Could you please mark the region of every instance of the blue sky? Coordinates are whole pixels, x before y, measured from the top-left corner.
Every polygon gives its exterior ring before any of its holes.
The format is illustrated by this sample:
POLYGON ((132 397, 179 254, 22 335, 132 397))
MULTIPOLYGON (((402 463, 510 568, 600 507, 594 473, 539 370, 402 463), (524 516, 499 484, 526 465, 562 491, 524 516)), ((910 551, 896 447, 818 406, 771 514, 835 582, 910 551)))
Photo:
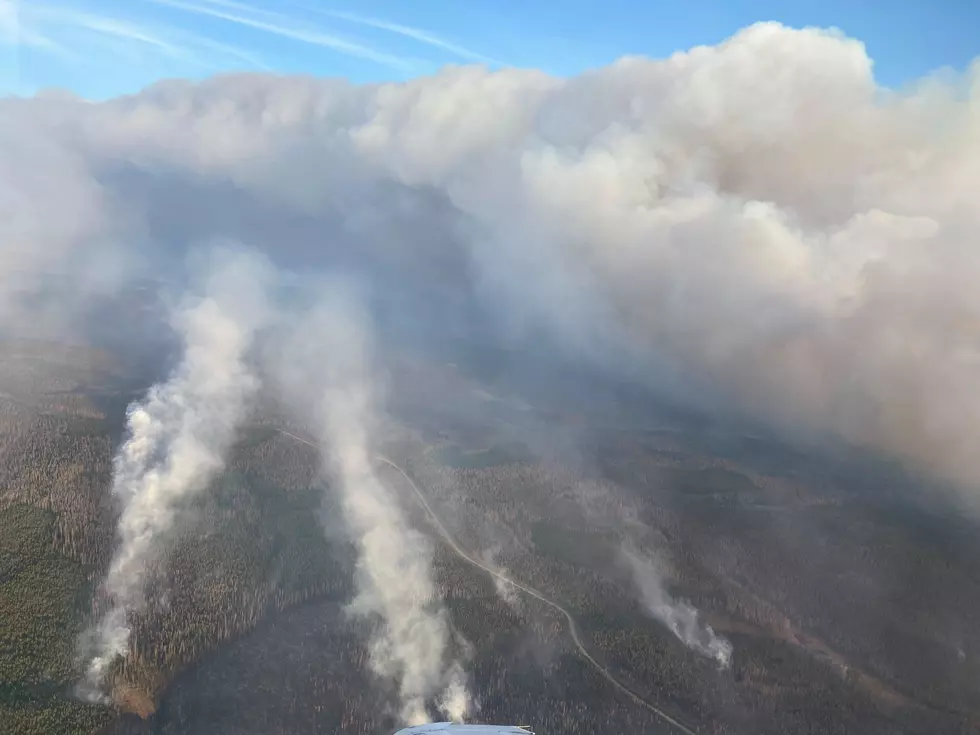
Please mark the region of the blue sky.
POLYGON ((834 26, 866 43, 880 84, 896 87, 939 68, 964 69, 980 52, 980 2, 973 0, 682 0, 669 3, 645 0, 297 0, 0 0, 0 94, 29 94, 43 88, 65 88, 92 99, 130 92, 166 76, 200 78, 220 71, 253 70, 343 76, 359 82, 402 79, 433 72, 446 63, 479 63, 533 66, 562 76, 600 65, 626 54, 664 55, 699 44, 711 44, 758 20, 776 20, 792 26, 834 26))

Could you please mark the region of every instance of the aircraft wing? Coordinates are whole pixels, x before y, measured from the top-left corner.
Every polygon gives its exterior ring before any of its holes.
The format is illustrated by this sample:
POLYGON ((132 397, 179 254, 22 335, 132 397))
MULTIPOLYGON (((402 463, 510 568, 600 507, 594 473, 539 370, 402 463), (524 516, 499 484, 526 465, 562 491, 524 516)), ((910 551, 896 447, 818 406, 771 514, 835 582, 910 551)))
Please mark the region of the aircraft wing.
POLYGON ((434 735, 534 735, 530 730, 517 726, 481 724, 463 724, 448 722, 440 722, 405 728, 398 731, 394 735, 421 735, 430 733, 434 735))

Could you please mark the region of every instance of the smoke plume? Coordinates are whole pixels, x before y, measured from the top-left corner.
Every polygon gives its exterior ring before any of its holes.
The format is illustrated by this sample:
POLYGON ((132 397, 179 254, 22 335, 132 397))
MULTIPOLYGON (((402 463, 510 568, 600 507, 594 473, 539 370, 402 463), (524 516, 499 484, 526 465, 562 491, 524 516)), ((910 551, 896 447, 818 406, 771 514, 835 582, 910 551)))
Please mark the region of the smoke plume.
POLYGON ((371 667, 378 676, 397 683, 401 719, 408 724, 429 723, 428 704, 438 697, 437 706, 454 719, 462 719, 469 707, 469 697, 459 665, 446 668, 449 634, 445 611, 432 578, 431 563, 432 551, 426 539, 407 523, 395 494, 379 479, 373 439, 378 429, 378 376, 374 373, 369 320, 351 297, 338 291, 303 321, 283 354, 285 359, 279 371, 285 389, 296 401, 316 404, 312 423, 323 448, 328 480, 341 498, 345 520, 358 550, 357 567, 358 592, 349 609, 354 614, 380 624, 369 646, 371 667))
POLYGON ((686 601, 674 599, 664 587, 662 574, 656 562, 624 547, 622 554, 629 567, 647 613, 668 627, 675 636, 691 649, 717 662, 720 667, 726 668, 730 665, 733 649, 729 641, 715 634, 711 627, 698 621, 698 611, 686 601))
POLYGON ((91 658, 81 689, 88 698, 101 699, 105 676, 114 660, 128 653, 130 633, 128 616, 143 606, 145 580, 176 520, 178 511, 193 495, 202 491, 223 467, 224 460, 257 382, 245 360, 254 336, 266 318, 264 261, 253 255, 220 250, 211 254, 211 271, 202 296, 184 304, 174 315, 173 326, 183 339, 183 358, 167 382, 152 387, 144 400, 131 406, 128 413, 128 436, 114 460, 113 497, 122 506, 117 529, 118 543, 103 587, 111 605, 93 633, 91 658))
POLYGON ((14 216, 0 223, 3 262, 20 270, 0 284, 0 308, 13 324, 25 308, 18 288, 53 263, 101 264, 90 271, 129 274, 180 261, 188 243, 217 234, 240 237, 285 265, 327 271, 342 263, 377 283, 375 299, 391 325, 529 342, 543 338, 584 362, 641 376, 660 389, 672 373, 707 404, 742 411, 805 437, 831 438, 897 458, 961 485, 968 500, 977 499, 980 401, 977 390, 980 261, 975 246, 980 220, 972 195, 980 185, 980 65, 958 78, 925 79, 898 92, 879 88, 863 44, 833 32, 763 23, 745 29, 722 43, 655 60, 631 57, 569 79, 529 70, 453 67, 406 83, 356 86, 333 80, 251 75, 159 84, 134 96, 93 104, 62 96, 0 101, 0 177, 18 185, 0 189, 14 216))
POLYGON ((467 686, 466 677, 461 665, 457 661, 451 667, 447 677, 448 684, 439 699, 438 704, 440 711, 453 722, 463 722, 469 714, 473 708, 470 692, 467 686))
MULTIPOLYGON (((522 601, 516 589, 513 585, 509 584, 496 575, 492 575, 492 580, 494 584, 497 595, 515 612, 519 612, 522 608, 522 601)), ((500 546, 495 547, 483 550, 480 555, 481 561, 488 566, 497 570, 506 575, 508 571, 495 560, 502 550, 500 546)))

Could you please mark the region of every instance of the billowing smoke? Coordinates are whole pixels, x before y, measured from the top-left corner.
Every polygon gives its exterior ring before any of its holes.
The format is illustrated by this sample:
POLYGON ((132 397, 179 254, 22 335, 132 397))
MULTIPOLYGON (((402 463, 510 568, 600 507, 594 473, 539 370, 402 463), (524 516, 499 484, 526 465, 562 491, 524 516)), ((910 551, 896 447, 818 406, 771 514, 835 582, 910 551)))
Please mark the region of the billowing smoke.
POLYGON ((722 669, 730 666, 733 649, 729 641, 715 634, 710 626, 699 621, 698 611, 688 602, 674 599, 664 585, 662 572, 657 563, 633 550, 624 548, 622 554, 640 594, 643 605, 648 614, 665 625, 688 647, 707 657, 714 659, 722 669))
POLYGON ((473 709, 473 705, 465 674, 461 665, 456 661, 450 669, 447 678, 448 683, 438 701, 438 707, 443 714, 454 722, 463 722, 473 709))
POLYGON ((202 492, 223 468, 225 457, 246 410, 248 398, 257 389, 257 381, 245 360, 255 335, 267 318, 266 294, 267 264, 255 255, 221 249, 213 252, 207 265, 210 271, 202 296, 186 302, 174 315, 173 326, 183 340, 184 356, 168 381, 151 388, 144 400, 131 406, 128 413, 128 436, 114 460, 113 497, 122 506, 117 529, 118 543, 103 587, 111 605, 93 632, 89 664, 80 690, 89 698, 102 700, 105 675, 116 658, 128 654, 130 633, 128 616, 143 607, 146 580, 181 509, 194 494, 202 492))
POLYGON ((369 646, 371 667, 377 675, 397 684, 401 719, 409 725, 431 721, 427 706, 433 702, 453 719, 462 719, 469 708, 469 697, 459 665, 447 666, 449 631, 446 615, 431 575, 432 551, 427 539, 409 525, 396 496, 378 475, 374 442, 377 431, 379 379, 373 368, 370 322, 349 293, 340 288, 298 326, 278 371, 287 394, 292 396, 297 406, 313 404, 312 425, 323 447, 327 478, 340 497, 345 519, 358 551, 357 568, 358 592, 349 609, 354 615, 364 617, 378 626, 369 646))
POLYGON ((111 192, 107 192, 93 176, 89 159, 31 122, 44 101, 20 102, 0 99, 0 304, 0 335, 33 338, 66 338, 80 325, 72 318, 89 297, 118 287, 132 265, 132 255, 116 239, 129 231, 130 219, 125 209, 116 210, 111 192))
MULTIPOLYGON (((554 347, 569 361, 646 380, 648 386, 761 418, 806 438, 832 438, 896 458, 960 485, 965 499, 980 508, 980 390, 980 251, 975 247, 980 228, 980 63, 958 78, 927 79, 898 92, 877 87, 864 46, 837 33, 767 24, 750 26, 724 42, 659 59, 629 58, 569 79, 529 70, 453 67, 406 83, 357 86, 334 80, 256 75, 164 82, 135 95, 96 104, 57 94, 0 103, 0 332, 73 333, 80 304, 144 274, 171 276, 194 244, 218 235, 241 239, 281 267, 316 274, 342 268, 373 284, 366 309, 385 338, 464 334, 476 341, 554 347)), ((433 701, 460 712, 466 691, 447 663, 449 639, 430 570, 431 548, 407 522, 373 462, 378 396, 366 319, 338 301, 298 333, 286 379, 300 407, 319 402, 312 419, 360 555, 357 611, 383 623, 371 649, 376 672, 397 682, 405 720, 420 721, 433 701)), ((115 657, 128 650, 127 616, 142 604, 143 579, 184 500, 205 487, 220 467, 254 381, 243 358, 264 318, 260 269, 235 258, 211 280, 205 299, 182 310, 174 323, 187 348, 179 370, 132 410, 112 489, 122 506, 119 545, 105 587, 114 604, 100 623, 88 683, 95 690, 115 657)), ((654 572, 632 564, 650 611, 689 644, 722 662, 730 650, 698 622, 694 609, 671 600, 654 572)))
POLYGON ((194 84, 170 81, 124 99, 94 105, 62 97, 0 103, 2 171, 24 171, 22 151, 42 151, 45 166, 32 168, 24 186, 1 191, 17 216, 1 225, 4 260, 28 271, 94 251, 112 263, 120 233, 133 233, 124 256, 140 264, 165 259, 197 238, 217 233, 240 236, 286 263, 326 269, 340 262, 373 278, 389 319, 512 339, 547 338, 578 358, 643 377, 661 388, 668 374, 679 375, 707 402, 749 412, 806 436, 835 438, 896 457, 975 490, 980 396, 977 391, 980 259, 975 246, 980 216, 972 197, 980 182, 980 65, 958 79, 929 79, 896 93, 876 86, 864 46, 837 33, 760 23, 713 47, 700 47, 659 61, 632 57, 567 80, 528 70, 457 67, 405 83, 357 87, 333 80, 243 74, 194 84), (70 216, 49 216, 53 201, 71 205, 70 216))

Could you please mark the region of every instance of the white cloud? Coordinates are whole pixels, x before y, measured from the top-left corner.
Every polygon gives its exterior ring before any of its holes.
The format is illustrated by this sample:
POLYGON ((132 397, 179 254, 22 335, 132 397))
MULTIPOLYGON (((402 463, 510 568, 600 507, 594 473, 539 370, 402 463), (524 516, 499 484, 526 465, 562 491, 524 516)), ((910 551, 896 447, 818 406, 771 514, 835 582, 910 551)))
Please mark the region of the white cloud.
POLYGON ((65 47, 39 29, 33 21, 31 10, 34 6, 30 6, 26 9, 19 0, 0 0, 0 44, 18 47, 25 47, 43 51, 62 58, 73 59, 74 55, 65 47))
POLYGON ((167 40, 154 29, 120 19, 81 12, 50 8, 38 8, 37 17, 41 20, 55 26, 68 26, 89 31, 95 34, 112 37, 151 47, 158 52, 176 59, 187 60, 197 63, 197 59, 189 48, 181 46, 167 40))
POLYGON ((393 33, 448 52, 462 59, 473 62, 495 65, 504 65, 502 62, 445 39, 431 32, 419 28, 391 22, 357 14, 337 11, 325 11, 297 3, 296 5, 327 16, 352 23, 393 33))
POLYGON ((145 0, 151 3, 190 13, 221 20, 258 31, 278 36, 303 43, 330 49, 343 54, 371 61, 403 71, 414 71, 417 67, 417 61, 385 53, 367 45, 348 40, 319 30, 306 23, 299 23, 287 16, 258 9, 240 3, 207 1, 200 3, 177 0, 145 0))
POLYGON ((268 68, 257 57, 230 44, 199 36, 182 29, 125 18, 104 15, 80 9, 36 2, 16 10, 14 4, 0 7, 0 38, 52 54, 75 63, 97 64, 107 59, 107 48, 135 60, 157 57, 168 62, 178 62, 184 65, 170 68, 179 70, 190 66, 214 71, 225 67, 229 61, 244 62, 248 68, 259 69, 268 68))

